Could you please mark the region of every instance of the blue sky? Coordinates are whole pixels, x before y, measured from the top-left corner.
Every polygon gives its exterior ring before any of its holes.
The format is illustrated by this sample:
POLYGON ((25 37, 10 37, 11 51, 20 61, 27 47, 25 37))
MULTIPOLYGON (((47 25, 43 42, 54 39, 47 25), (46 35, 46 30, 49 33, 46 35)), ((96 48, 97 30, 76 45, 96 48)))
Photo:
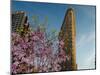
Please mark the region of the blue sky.
POLYGON ((61 26, 64 19, 65 14, 67 9, 70 7, 74 8, 76 20, 76 56, 78 67, 78 69, 94 69, 95 67, 94 60, 95 62, 95 17, 96 19, 95 14, 95 6, 81 5, 64 4, 61 4, 41 3, 27 2, 17 1, 13 1, 12 4, 12 12, 15 11, 25 11, 28 17, 29 17, 29 21, 33 27, 32 22, 32 16, 35 15, 39 16, 39 21, 42 23, 43 22, 45 17, 47 16, 48 18, 48 28, 50 31, 53 27, 54 28, 58 31, 59 31, 61 26))

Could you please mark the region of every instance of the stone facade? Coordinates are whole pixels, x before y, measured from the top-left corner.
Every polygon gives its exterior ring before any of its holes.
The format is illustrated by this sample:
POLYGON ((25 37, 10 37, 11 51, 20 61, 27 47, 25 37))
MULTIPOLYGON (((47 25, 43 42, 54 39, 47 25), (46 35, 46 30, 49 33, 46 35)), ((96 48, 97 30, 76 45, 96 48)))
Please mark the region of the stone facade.
POLYGON ((67 70, 65 69, 70 70, 77 70, 76 57, 76 32, 75 19, 75 13, 73 9, 71 8, 69 8, 66 13, 65 16, 62 26, 61 25, 61 30, 59 34, 59 39, 63 39, 65 44, 65 48, 68 60, 67 58, 67 60, 65 64, 65 65, 64 69, 67 70))

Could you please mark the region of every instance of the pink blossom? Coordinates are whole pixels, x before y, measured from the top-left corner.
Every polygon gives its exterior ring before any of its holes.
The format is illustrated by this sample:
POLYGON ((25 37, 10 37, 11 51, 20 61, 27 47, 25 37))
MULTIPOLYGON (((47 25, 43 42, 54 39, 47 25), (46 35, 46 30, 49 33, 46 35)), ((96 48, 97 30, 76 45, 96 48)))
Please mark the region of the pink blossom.
POLYGON ((11 52, 12 50, 11 54, 12 52, 12 73, 23 73, 22 69, 23 68, 19 66, 23 64, 24 65, 25 73, 30 72, 35 72, 35 70, 38 72, 45 72, 60 71, 62 66, 60 64, 64 62, 66 62, 66 54, 64 50, 64 44, 63 40, 60 41, 56 40, 58 41, 52 41, 48 40, 47 36, 46 36, 44 31, 43 33, 39 27, 38 29, 34 31, 30 31, 27 33, 26 33, 24 37, 17 33, 12 33, 11 50, 12 48, 11 52), (55 46, 53 43, 55 42, 55 46), (56 47, 57 51, 55 49, 56 47), (59 46, 58 44, 59 42, 59 46))

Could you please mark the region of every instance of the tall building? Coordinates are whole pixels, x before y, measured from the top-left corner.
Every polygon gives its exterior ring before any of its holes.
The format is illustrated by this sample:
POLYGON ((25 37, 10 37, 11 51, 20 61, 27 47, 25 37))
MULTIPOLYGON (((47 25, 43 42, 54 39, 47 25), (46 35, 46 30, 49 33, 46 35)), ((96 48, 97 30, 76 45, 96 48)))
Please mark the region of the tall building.
POLYGON ((25 13, 26 12, 20 11, 16 11, 18 12, 12 13, 12 32, 16 32, 17 28, 21 27, 22 26, 27 23, 27 17, 25 13))
POLYGON ((73 9, 71 8, 69 8, 66 13, 65 16, 63 23, 61 27, 61 30, 59 34, 59 40, 62 39, 64 40, 65 46, 64 47, 66 51, 67 59, 66 63, 63 65, 65 65, 64 70, 77 70, 76 57, 76 48, 75 44, 76 40, 76 33, 75 20, 75 14, 73 9))

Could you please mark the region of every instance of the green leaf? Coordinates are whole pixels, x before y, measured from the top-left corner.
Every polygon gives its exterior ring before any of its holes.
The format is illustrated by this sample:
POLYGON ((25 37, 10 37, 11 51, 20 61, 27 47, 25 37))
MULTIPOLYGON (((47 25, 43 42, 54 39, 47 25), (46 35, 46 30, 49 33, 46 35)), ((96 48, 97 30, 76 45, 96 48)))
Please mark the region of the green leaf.
POLYGON ((51 32, 54 33, 56 32, 56 29, 52 29, 51 32))

